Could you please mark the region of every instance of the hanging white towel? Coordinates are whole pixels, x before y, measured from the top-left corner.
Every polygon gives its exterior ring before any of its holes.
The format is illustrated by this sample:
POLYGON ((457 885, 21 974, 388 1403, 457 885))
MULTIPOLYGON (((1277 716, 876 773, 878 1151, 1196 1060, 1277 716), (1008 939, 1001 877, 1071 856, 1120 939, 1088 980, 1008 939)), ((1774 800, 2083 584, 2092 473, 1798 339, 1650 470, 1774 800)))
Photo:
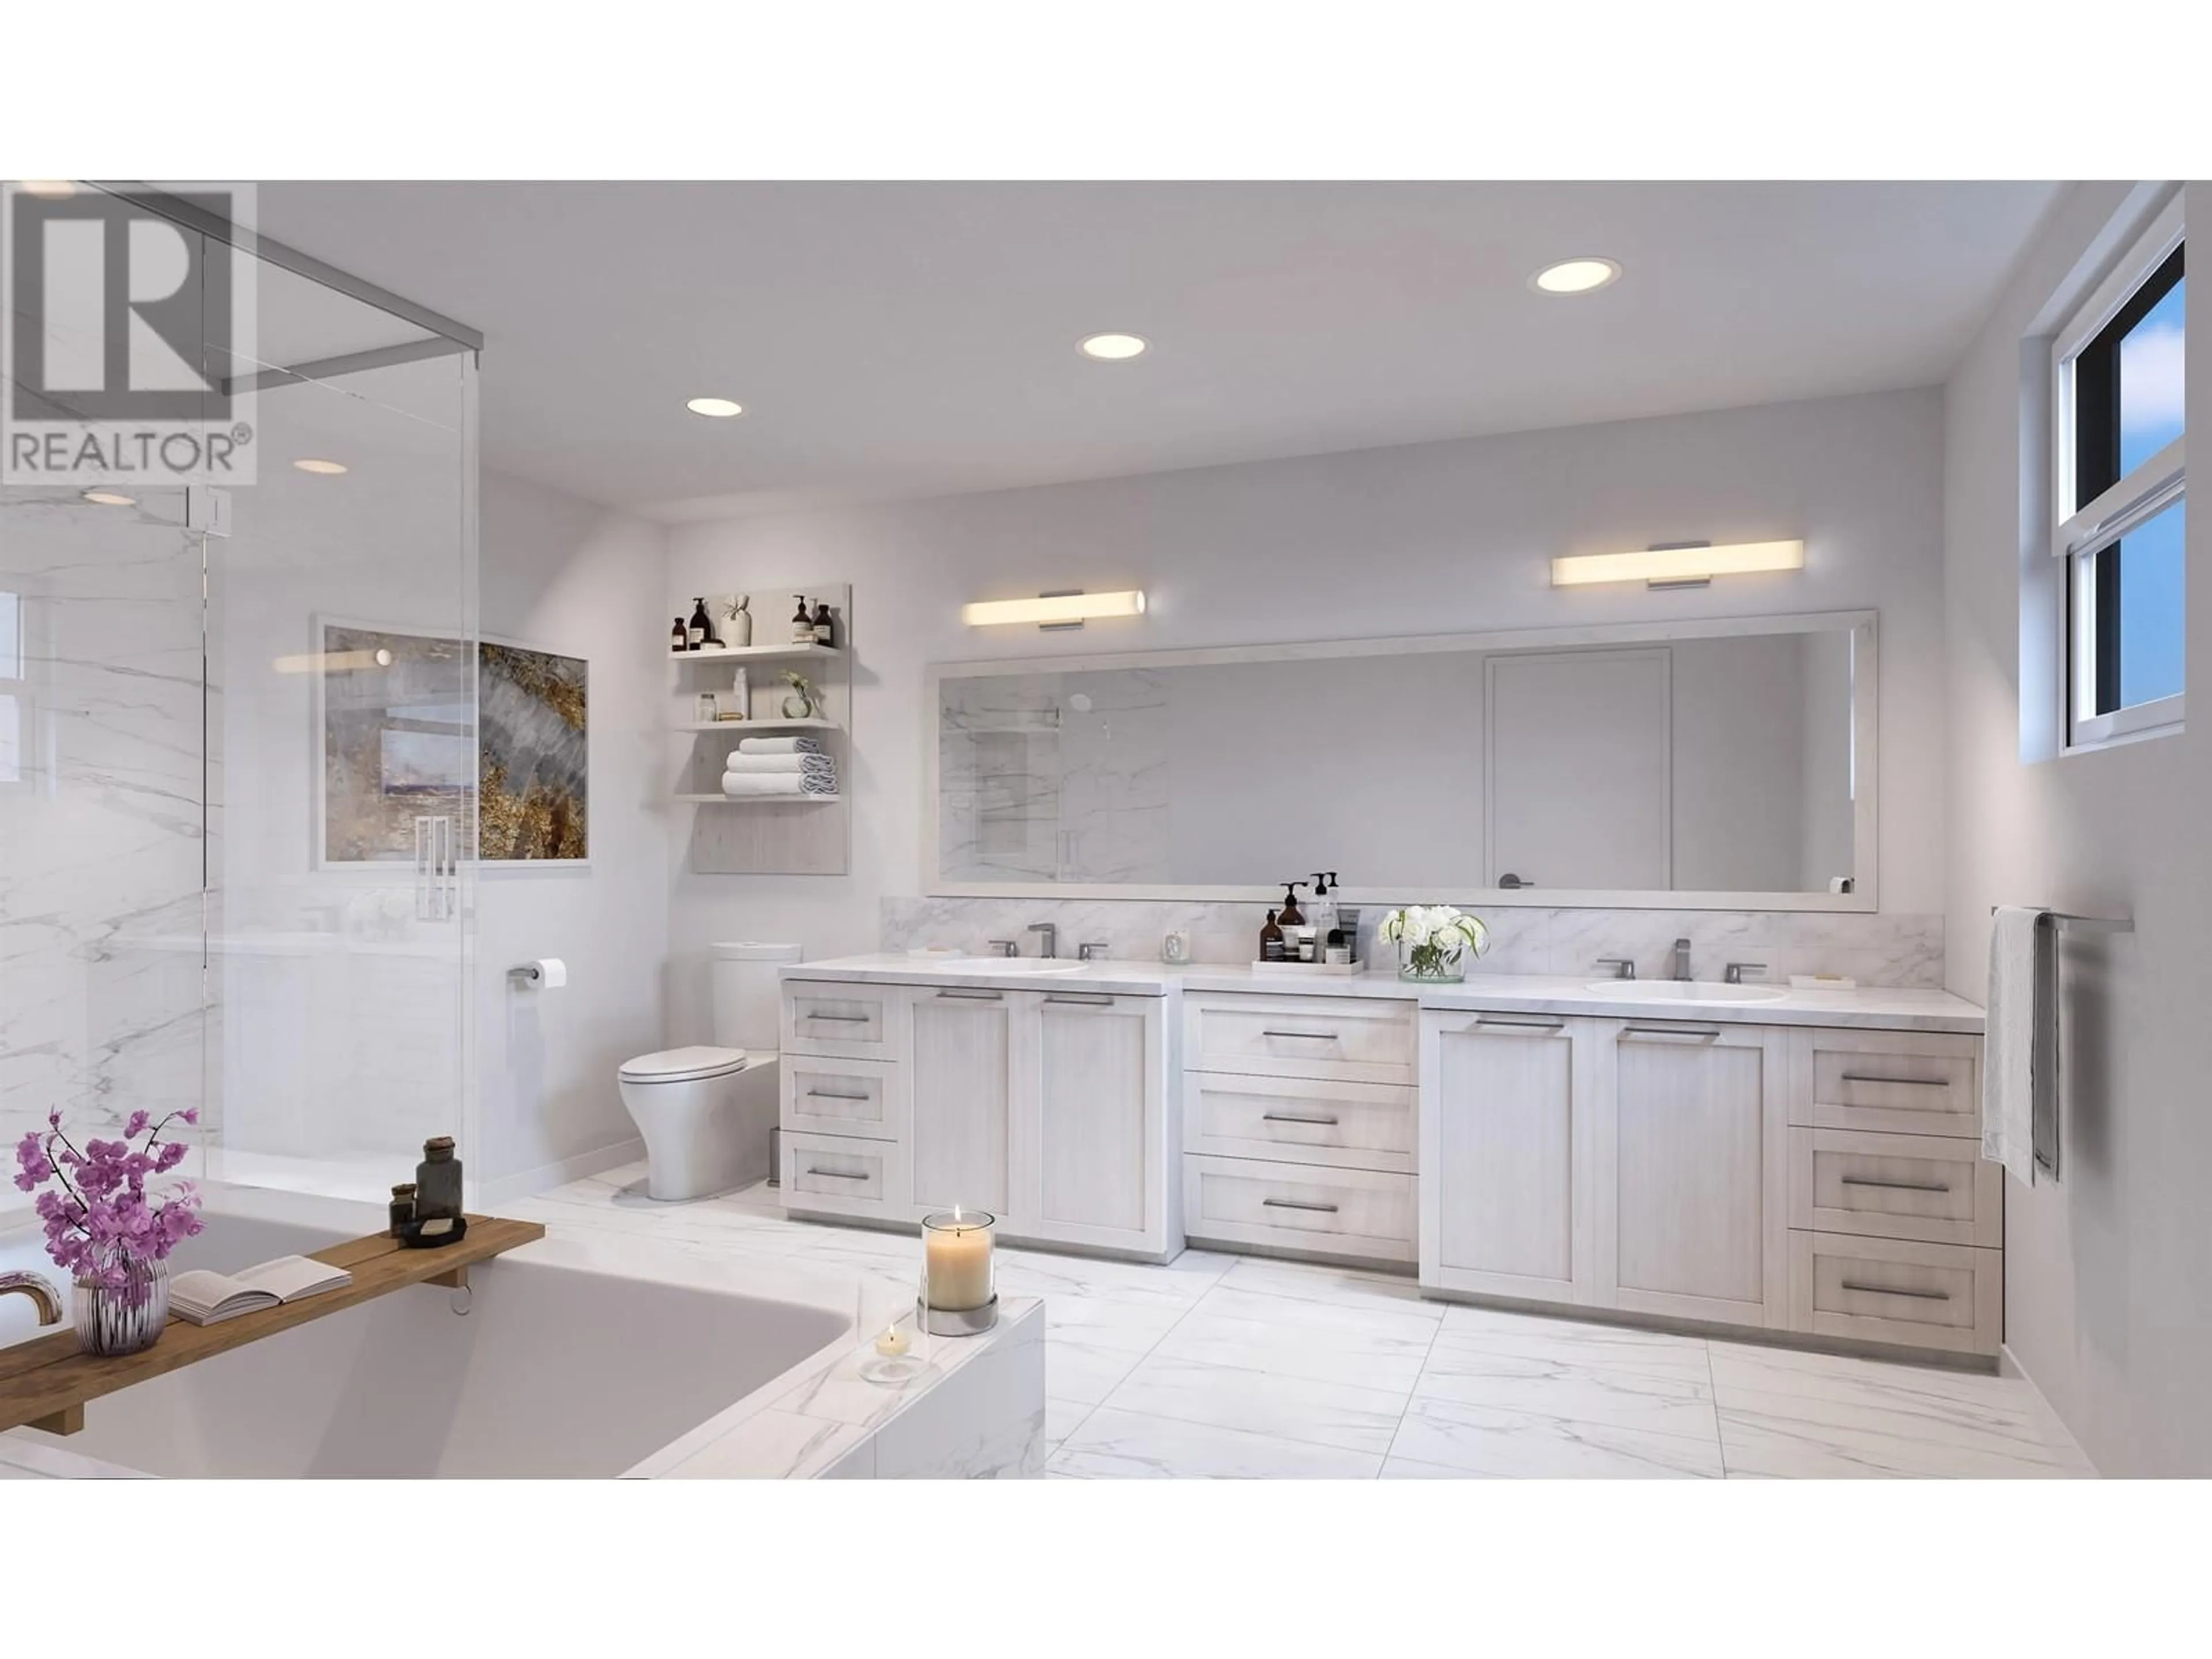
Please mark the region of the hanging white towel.
POLYGON ((2055 1078, 2038 1079, 2038 1065, 2051 1065, 2056 1042, 2045 1044, 2039 1035, 2045 1023, 2055 1019, 2057 1011, 2045 1001, 2051 992, 2040 958, 2051 949, 2039 907, 2000 907, 1994 915, 1990 935, 1983 1076, 1983 1156, 1999 1164, 2025 1185, 2035 1182, 2035 1112, 2038 1086, 2055 1087, 2055 1078))
POLYGON ((820 739, 805 736, 777 738, 760 737, 745 737, 738 740, 738 752, 750 756, 817 754, 823 751, 820 739))

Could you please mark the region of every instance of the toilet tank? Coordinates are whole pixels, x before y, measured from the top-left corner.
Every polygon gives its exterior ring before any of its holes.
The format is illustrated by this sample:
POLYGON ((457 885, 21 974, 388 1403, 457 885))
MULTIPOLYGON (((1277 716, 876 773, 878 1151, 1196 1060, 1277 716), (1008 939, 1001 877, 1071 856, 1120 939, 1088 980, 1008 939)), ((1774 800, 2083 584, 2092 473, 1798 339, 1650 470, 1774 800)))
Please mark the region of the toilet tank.
POLYGON ((778 975, 781 966, 801 961, 804 949, 797 944, 729 942, 710 945, 714 1040, 718 1046, 743 1048, 752 1054, 774 1054, 779 1047, 780 995, 778 975))

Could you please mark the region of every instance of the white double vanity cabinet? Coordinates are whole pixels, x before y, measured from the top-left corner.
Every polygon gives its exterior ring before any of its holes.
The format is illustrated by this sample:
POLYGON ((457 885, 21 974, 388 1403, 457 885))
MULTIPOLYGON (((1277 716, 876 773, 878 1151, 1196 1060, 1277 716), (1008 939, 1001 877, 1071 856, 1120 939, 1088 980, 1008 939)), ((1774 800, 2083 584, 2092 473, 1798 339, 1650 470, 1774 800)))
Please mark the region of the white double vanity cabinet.
POLYGON ((1008 961, 939 965, 887 956, 794 967, 784 981, 781 1195, 793 1215, 902 1224, 954 1203, 992 1210, 1007 1238, 1164 1261, 1190 1243, 1371 1265, 1415 1265, 1425 1292, 1970 1355, 1995 1355, 2002 1326, 2002 1178, 1979 1155, 1978 1009, 1937 991, 1789 992, 1762 1002, 1697 1003, 1669 988, 1484 975, 1459 988, 1414 988, 1375 975, 1323 981, 1223 969, 1008 961))

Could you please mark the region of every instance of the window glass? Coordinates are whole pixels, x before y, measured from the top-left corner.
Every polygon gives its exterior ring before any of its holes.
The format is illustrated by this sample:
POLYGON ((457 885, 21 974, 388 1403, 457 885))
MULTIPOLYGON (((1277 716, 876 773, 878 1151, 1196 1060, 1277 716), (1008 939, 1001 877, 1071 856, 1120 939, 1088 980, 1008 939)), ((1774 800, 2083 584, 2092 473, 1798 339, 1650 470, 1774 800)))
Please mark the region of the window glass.
POLYGON ((2120 473, 2124 477, 2181 434, 2184 429, 2184 366, 2185 281, 2180 279, 2121 340, 2119 403, 2120 473))
POLYGON ((2119 558, 2119 706, 2129 707, 2184 691, 2184 645, 2185 504, 2179 501, 2124 537, 2116 550, 2119 558))

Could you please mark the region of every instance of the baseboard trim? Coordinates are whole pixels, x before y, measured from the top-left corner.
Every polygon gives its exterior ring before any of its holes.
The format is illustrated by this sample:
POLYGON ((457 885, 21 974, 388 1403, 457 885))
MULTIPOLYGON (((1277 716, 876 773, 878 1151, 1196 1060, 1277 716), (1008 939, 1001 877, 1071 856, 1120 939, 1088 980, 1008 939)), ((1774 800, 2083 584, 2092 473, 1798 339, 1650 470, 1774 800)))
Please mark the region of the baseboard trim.
POLYGON ((577 1180, 586 1178, 646 1157, 642 1138, 632 1137, 605 1147, 482 1184, 471 1201, 488 1211, 501 1204, 532 1196, 577 1180))
POLYGON ((2041 1431, 2080 1464, 2081 1471, 2094 1477, 2103 1477, 2025 1366, 2020 1361, 2008 1342, 2000 1346, 1998 1358, 1999 1375, 2023 1382, 2030 1390, 2032 1411, 2041 1431))

